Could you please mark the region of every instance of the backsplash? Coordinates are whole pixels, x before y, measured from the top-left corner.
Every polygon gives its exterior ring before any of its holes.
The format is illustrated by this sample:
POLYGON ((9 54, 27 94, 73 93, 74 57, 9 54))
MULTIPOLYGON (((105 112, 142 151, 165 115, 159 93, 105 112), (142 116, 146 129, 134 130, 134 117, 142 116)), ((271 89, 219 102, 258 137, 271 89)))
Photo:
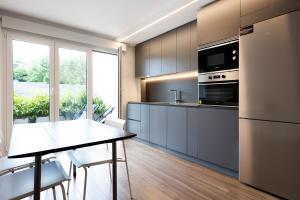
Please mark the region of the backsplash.
POLYGON ((169 92, 170 89, 177 89, 175 90, 181 91, 181 99, 185 102, 197 102, 198 96, 197 82, 197 77, 185 77, 187 78, 175 79, 167 80, 149 81, 145 81, 145 85, 143 93, 145 94, 145 97, 142 99, 147 102, 169 102, 174 101, 174 92, 169 92))

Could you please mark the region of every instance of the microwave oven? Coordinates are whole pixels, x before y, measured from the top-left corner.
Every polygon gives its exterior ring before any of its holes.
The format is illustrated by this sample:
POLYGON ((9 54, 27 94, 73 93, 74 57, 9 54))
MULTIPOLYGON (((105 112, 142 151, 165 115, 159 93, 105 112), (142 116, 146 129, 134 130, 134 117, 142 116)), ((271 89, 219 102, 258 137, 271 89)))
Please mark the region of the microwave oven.
POLYGON ((198 71, 199 73, 203 73, 228 70, 237 69, 239 64, 239 44, 238 39, 234 41, 214 46, 201 49, 198 50, 198 71))

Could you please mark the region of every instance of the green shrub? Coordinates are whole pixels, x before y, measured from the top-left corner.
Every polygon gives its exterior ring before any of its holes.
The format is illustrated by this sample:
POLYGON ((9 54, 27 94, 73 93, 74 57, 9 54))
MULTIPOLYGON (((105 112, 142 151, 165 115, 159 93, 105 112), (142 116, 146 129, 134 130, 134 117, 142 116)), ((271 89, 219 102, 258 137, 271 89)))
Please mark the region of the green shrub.
POLYGON ((94 110, 94 114, 99 115, 105 112, 106 108, 106 106, 103 100, 99 97, 94 97, 93 100, 93 105, 95 105, 97 107, 95 111, 94 110))
POLYGON ((60 115, 64 116, 65 119, 73 119, 75 115, 76 114, 80 112, 85 107, 86 103, 86 98, 85 99, 84 101, 84 96, 86 97, 86 95, 82 92, 80 92, 79 95, 75 96, 74 96, 70 93, 69 93, 65 95, 61 98, 60 103, 59 109, 60 115))
POLYGON ((14 68, 13 77, 14 80, 18 80, 20 82, 26 82, 28 77, 28 75, 27 71, 23 68, 16 68, 15 70, 14 68))
POLYGON ((29 107, 29 103, 28 98, 25 98, 21 96, 14 94, 13 103, 13 115, 14 119, 18 119, 25 118, 28 116, 29 110, 28 112, 29 107))
MULTIPOLYGON (((45 94, 40 94, 33 97, 26 97, 14 94, 13 103, 13 115, 14 119, 29 118, 29 122, 35 122, 37 117, 42 117, 49 116, 49 111, 50 105, 49 100, 49 96, 45 94)), ((66 119, 73 119, 75 115, 79 113, 86 107, 87 101, 87 97, 85 92, 81 91, 78 95, 75 96, 69 93, 61 97, 60 102, 59 110, 61 115, 66 119)), ((97 105, 97 109, 95 110, 95 114, 99 114, 103 113, 106 109, 106 105, 100 97, 95 97, 93 100, 93 104, 97 105)))

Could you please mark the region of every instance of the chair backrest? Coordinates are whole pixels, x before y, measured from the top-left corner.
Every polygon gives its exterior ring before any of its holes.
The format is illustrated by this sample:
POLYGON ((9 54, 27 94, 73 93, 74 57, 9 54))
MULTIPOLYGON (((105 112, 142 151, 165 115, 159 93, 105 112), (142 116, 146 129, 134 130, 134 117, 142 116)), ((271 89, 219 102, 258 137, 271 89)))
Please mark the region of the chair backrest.
POLYGON ((114 107, 109 106, 105 111, 105 112, 100 115, 96 120, 96 121, 101 122, 110 114, 113 112, 114 108, 114 107))
MULTIPOLYGON (((24 158, 20 158, 8 159, 7 157, 4 157, 0 158, 0 176, 1 176, 7 173, 16 171, 33 166, 34 166, 34 158, 32 157, 24 158)), ((55 158, 55 155, 53 154, 48 154, 44 156, 43 155, 42 163, 50 162, 51 160, 55 158)))
POLYGON ((116 118, 117 119, 111 118, 106 118, 104 122, 106 124, 110 126, 124 130, 126 122, 127 121, 122 119, 118 119, 116 118))
POLYGON ((29 167, 31 163, 33 166, 34 160, 33 158, 23 158, 13 159, 9 159, 6 157, 2 157, 0 160, 0 176, 5 174, 11 171, 13 171, 29 167))

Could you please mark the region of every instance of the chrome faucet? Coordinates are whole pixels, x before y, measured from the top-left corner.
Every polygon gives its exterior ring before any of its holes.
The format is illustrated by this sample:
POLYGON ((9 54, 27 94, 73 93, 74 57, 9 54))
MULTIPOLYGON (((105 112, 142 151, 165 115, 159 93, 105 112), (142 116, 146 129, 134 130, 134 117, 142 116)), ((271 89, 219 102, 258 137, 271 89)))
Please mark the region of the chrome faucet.
POLYGON ((182 101, 181 98, 181 93, 180 89, 179 91, 175 89, 169 89, 169 92, 174 92, 175 94, 174 104, 175 103, 180 103, 182 101))

